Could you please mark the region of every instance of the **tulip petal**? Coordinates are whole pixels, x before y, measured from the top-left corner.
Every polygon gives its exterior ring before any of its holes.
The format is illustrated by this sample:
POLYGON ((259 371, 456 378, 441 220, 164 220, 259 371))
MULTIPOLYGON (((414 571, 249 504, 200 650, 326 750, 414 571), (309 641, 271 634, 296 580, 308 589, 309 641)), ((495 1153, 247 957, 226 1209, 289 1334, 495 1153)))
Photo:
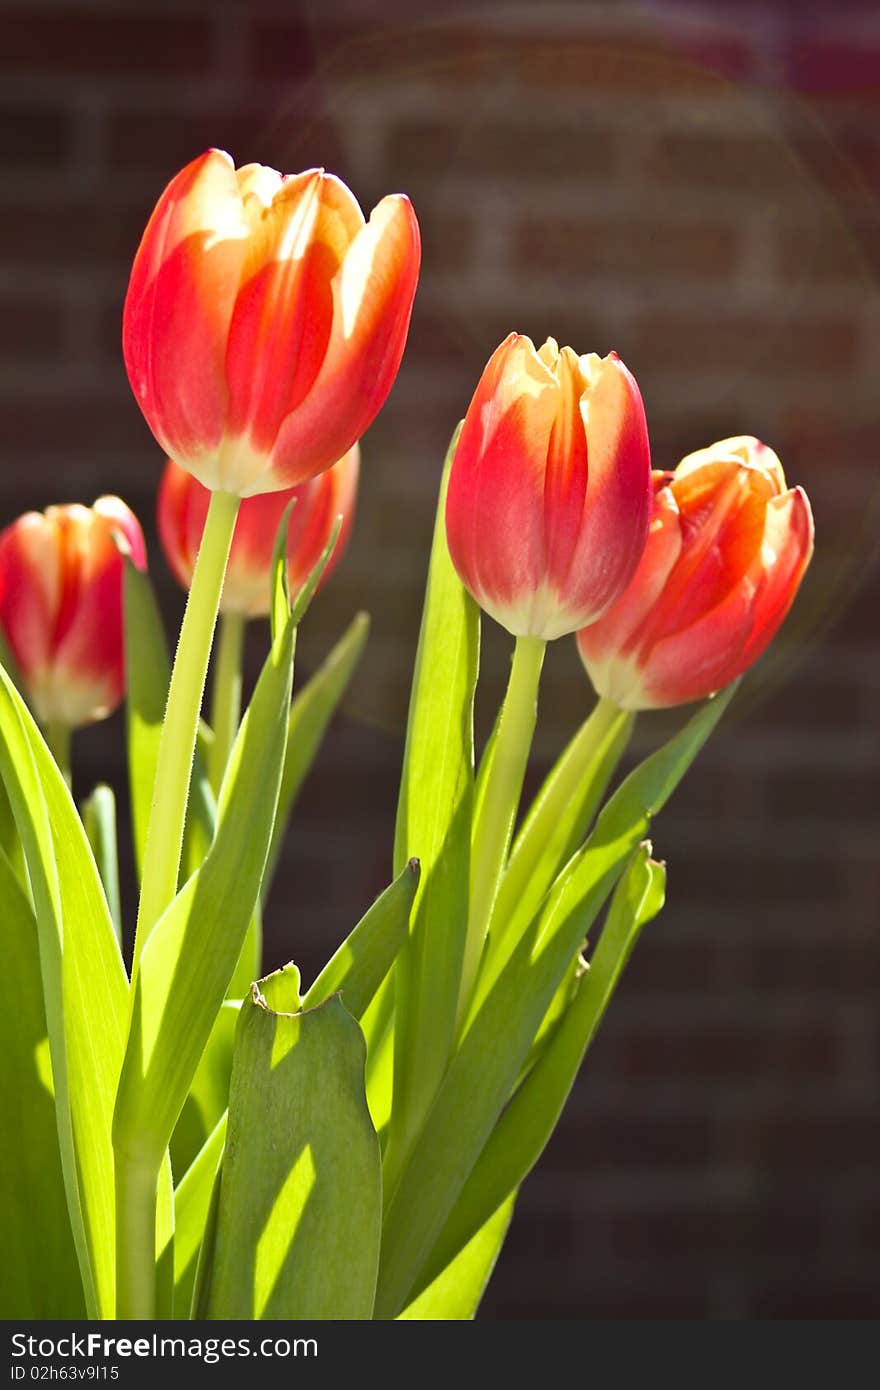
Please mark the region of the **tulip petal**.
POLYGON ((228 155, 212 150, 185 167, 168 185, 150 219, 134 261, 123 316, 123 350, 129 382, 151 429, 165 451, 194 468, 219 445, 224 433, 227 395, 224 370, 226 338, 244 259, 248 229, 233 165, 228 155))
POLYGON ((617 654, 624 655, 638 650, 637 632, 661 595, 681 551, 682 540, 679 510, 673 490, 663 482, 672 475, 654 473, 654 483, 657 488, 646 546, 634 576, 624 593, 598 621, 582 629, 577 635, 578 645, 584 660, 591 672, 594 665, 617 654))
POLYGON ((534 605, 542 601, 546 587, 544 488, 546 458, 559 398, 558 383, 527 337, 513 334, 495 351, 483 374, 465 418, 450 475, 446 509, 446 527, 451 559, 464 583, 484 609, 516 635, 526 635, 532 630, 534 605))
POLYGON ((604 359, 584 358, 588 373, 588 388, 581 402, 587 445, 588 481, 579 538, 564 591, 567 608, 581 617, 577 627, 600 617, 623 591, 635 571, 646 544, 653 491, 650 467, 650 448, 643 404, 637 382, 614 352, 604 359))
POLYGON ((17 664, 26 679, 48 664, 62 584, 61 557, 56 525, 39 512, 26 513, 0 535, 0 622, 17 664))
POLYGON ((749 571, 725 598, 696 622, 653 646, 645 674, 645 685, 653 704, 672 704, 703 697, 729 683, 755 662, 776 634, 793 601, 812 552, 813 526, 809 503, 803 490, 799 488, 771 499, 766 508, 763 544, 749 571))
POLYGON ((341 181, 316 170, 283 181, 271 202, 253 222, 240 290, 231 321, 226 357, 226 371, 230 394, 228 424, 230 436, 248 434, 248 454, 228 448, 222 463, 234 474, 227 484, 237 491, 244 480, 243 460, 253 460, 261 472, 283 422, 311 390, 327 352, 333 321, 333 281, 364 221, 355 199, 341 181))
POLYGON ((792 604, 813 552, 814 526, 810 504, 806 493, 800 486, 770 501, 768 506, 761 560, 762 572, 754 607, 753 627, 744 652, 745 661, 749 665, 761 655, 780 627, 792 604))
POLYGON ((307 396, 293 409, 282 424, 264 474, 253 479, 246 495, 300 482, 320 472, 345 453, 361 437, 381 407, 397 373, 404 347, 418 275, 420 252, 418 225, 410 201, 399 194, 383 199, 354 238, 332 283, 332 324, 322 364, 307 396))

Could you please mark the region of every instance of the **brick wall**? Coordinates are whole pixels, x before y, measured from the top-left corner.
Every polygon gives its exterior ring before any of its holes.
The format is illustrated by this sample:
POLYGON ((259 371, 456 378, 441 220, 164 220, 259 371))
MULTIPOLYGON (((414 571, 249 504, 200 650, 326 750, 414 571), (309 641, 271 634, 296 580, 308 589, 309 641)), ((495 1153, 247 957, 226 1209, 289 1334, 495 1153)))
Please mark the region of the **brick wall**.
MULTIPOLYGON (((728 433, 754 432, 773 444, 815 502, 819 550, 794 616, 655 831, 655 851, 669 860, 670 906, 645 935, 541 1168, 530 1181, 483 1313, 491 1317, 822 1317, 875 1315, 878 1245, 878 825, 880 664, 877 605, 880 96, 880 17, 869 3, 515 3, 419 5, 399 3, 182 0, 4 0, 0 5, 0 520, 29 507, 119 490, 144 518, 170 628, 182 607, 156 549, 152 510, 160 459, 127 388, 118 345, 127 269, 147 213, 168 176, 209 143, 290 171, 318 162, 343 175, 367 207, 388 190, 409 191, 421 218, 426 252, 410 348, 390 402, 365 442, 362 500, 351 552, 308 621, 301 667, 312 666, 356 607, 371 609, 375 631, 354 691, 302 799, 268 928, 270 963, 292 956, 312 970, 387 880, 402 731, 434 499, 444 446, 488 354, 510 328, 624 356, 644 390, 657 466, 728 433)), ((533 781, 582 715, 589 696, 569 643, 557 643, 547 663, 533 781)), ((111 757, 122 778, 119 721, 79 739, 79 779, 85 788, 111 757)), ((508 642, 488 631, 479 725, 485 730, 503 677, 508 642)), ((638 735, 645 749, 671 724, 655 716, 638 735)), ((265 636, 253 631, 248 655, 255 670, 265 636)))

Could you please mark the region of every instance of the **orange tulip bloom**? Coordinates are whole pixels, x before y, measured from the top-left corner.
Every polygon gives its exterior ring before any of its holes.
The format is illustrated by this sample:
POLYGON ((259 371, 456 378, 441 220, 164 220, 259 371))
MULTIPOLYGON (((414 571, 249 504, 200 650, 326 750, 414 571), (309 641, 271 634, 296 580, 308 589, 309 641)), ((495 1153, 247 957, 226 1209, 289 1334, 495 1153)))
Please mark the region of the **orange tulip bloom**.
POLYGON ((134 262, 124 310, 123 345, 128 377, 145 418, 164 451, 208 488, 246 496, 283 489, 318 475, 342 457, 362 435, 381 407, 396 376, 404 348, 419 269, 419 227, 407 197, 384 197, 366 222, 354 196, 340 180, 318 169, 288 176, 254 163, 236 170, 228 154, 211 149, 185 167, 165 189, 149 221, 134 262))
MULTIPOLYGON (((270 610, 270 580, 275 537, 285 508, 292 498, 296 499, 288 529, 289 590, 295 594, 323 552, 338 515, 344 518, 334 551, 322 578, 323 584, 345 550, 354 515, 359 469, 359 448, 356 444, 337 464, 317 477, 295 487, 246 499, 240 505, 233 535, 220 609, 247 617, 266 616, 270 610)), ((161 483, 158 500, 158 526, 161 543, 173 573, 185 588, 189 588, 211 498, 208 489, 169 459, 161 483)))
POLYGON ((670 706, 699 699, 724 686, 754 663, 778 630, 793 601, 812 554, 814 528, 809 500, 802 488, 788 489, 777 454, 752 436, 725 439, 682 460, 674 473, 655 473, 655 503, 648 542, 638 570, 624 595, 599 622, 577 634, 581 656, 597 692, 627 710, 670 706))
POLYGON ((596 620, 622 592, 635 570, 646 539, 651 499, 650 453, 644 411, 637 383, 616 354, 581 356, 549 339, 537 352, 530 338, 512 333, 491 356, 467 412, 451 468, 446 508, 446 527, 451 558, 461 579, 481 607, 514 635, 553 639, 596 620))
POLYGON ((80 504, 49 507, 44 513, 28 512, 0 533, 0 627, 18 667, 37 718, 44 726, 54 723, 74 728, 106 717, 117 707, 124 693, 123 562, 119 546, 126 547, 134 563, 143 570, 147 565, 144 543, 139 521, 118 497, 100 497, 90 509, 80 504))

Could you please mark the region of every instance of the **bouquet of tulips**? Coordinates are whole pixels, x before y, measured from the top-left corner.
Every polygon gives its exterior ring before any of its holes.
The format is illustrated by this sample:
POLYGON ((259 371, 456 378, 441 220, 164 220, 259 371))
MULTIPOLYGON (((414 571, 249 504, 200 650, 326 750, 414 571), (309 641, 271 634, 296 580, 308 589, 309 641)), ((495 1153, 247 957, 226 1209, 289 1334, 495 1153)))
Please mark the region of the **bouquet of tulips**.
POLYGON ((664 866, 652 859, 647 831, 723 713, 739 675, 759 656, 784 619, 812 554, 812 520, 804 491, 788 488, 777 455, 751 436, 733 437, 688 455, 673 472, 652 472, 642 396, 623 362, 512 334, 493 352, 450 448, 443 477, 412 688, 390 883, 312 981, 292 963, 263 961, 260 922, 292 804, 365 644, 366 619, 358 616, 310 681, 292 694, 296 632, 353 519, 361 437, 383 404, 402 359, 419 269, 419 227, 406 197, 385 197, 367 220, 341 181, 316 170, 289 177, 211 150, 177 174, 160 198, 136 254, 122 320, 125 363, 135 397, 168 462, 159 494, 159 530, 171 567, 190 592, 172 665, 152 591, 139 523, 119 498, 25 514, 0 536, 0 873, 2 1109, 3 1314, 9 1318, 472 1319, 502 1244, 520 1185, 542 1152, 640 931, 664 903, 664 866), (122 953, 114 794, 101 785, 78 808, 71 795, 71 731, 108 714, 124 698, 139 905, 134 939, 122 953), (520 806, 546 645, 574 633, 597 702, 564 749, 529 807, 520 806), (473 715, 483 612, 514 637, 509 684, 489 740, 475 761, 473 715), (699 702, 669 742, 615 780, 638 710, 699 702), (246 620, 269 617, 263 670, 242 713, 241 651, 246 620))

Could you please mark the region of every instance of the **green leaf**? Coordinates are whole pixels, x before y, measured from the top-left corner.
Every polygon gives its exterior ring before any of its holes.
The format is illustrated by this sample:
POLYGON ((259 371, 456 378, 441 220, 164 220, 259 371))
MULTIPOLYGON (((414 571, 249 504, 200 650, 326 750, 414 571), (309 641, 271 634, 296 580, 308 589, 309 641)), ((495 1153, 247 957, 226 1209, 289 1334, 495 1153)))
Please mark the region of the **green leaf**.
POLYGON ((181 1175, 188 1170, 227 1108, 235 1031, 241 1001, 226 1000, 217 1015, 210 1036, 200 1059, 189 1093, 174 1130, 171 1142, 172 1171, 181 1175))
POLYGON ((23 701, 5 671, 0 668, 0 768, 24 849, 37 919, 41 976, 55 1090, 59 1142, 70 1220, 89 1317, 112 1317, 115 1304, 114 1187, 111 1116, 124 1039, 124 1024, 128 1003, 127 980, 97 868, 70 793, 23 701))
POLYGON ((340 993, 347 1010, 356 1019, 360 1019, 387 975, 400 948, 407 937, 409 918, 420 875, 418 860, 410 860, 395 881, 378 898, 324 968, 304 998, 303 1008, 313 1008, 334 993, 340 993))
POLYGON ((225 1110, 175 1190, 174 1198, 175 1216, 174 1251, 174 1309, 176 1318, 188 1319, 192 1303, 199 1257, 207 1227, 212 1198, 219 1172, 224 1149, 227 1125, 227 1114, 225 1110))
POLYGON ((278 809, 261 896, 265 903, 293 805, 305 778, 312 765, 330 721, 344 695, 365 646, 369 631, 369 616, 361 612, 355 618, 321 665, 294 698, 290 713, 287 748, 278 809))
POLYGON ((360 1030, 337 996, 304 1013, 285 1011, 298 1002, 287 998, 284 971, 262 981, 242 1007, 236 1040, 227 1135, 207 1309, 208 1318, 367 1320, 372 1314, 381 1221, 381 1168, 378 1142, 368 1115, 364 1090, 365 1048, 360 1030))
POLYGON ((292 618, 268 657, 230 755, 220 795, 216 835, 204 863, 186 883, 152 931, 143 951, 133 990, 132 1013, 114 1120, 114 1140, 117 1151, 141 1165, 156 1163, 169 1142, 236 965, 258 894, 273 824, 285 750, 295 634, 292 618))
POLYGON ((111 787, 105 784, 98 784, 82 806, 82 820, 100 875, 117 939, 121 941, 121 912, 118 861, 115 796, 111 787))
POLYGON ((700 708, 678 735, 634 770, 608 802, 586 843, 555 882, 539 916, 519 942, 497 980, 482 995, 478 989, 468 1027, 447 1072, 407 1166, 387 1208, 377 1300, 377 1317, 394 1317, 406 1301, 452 1207, 512 1091, 534 1037, 574 953, 628 861, 647 832, 651 817, 662 807, 718 721, 733 694, 733 685, 700 708))
POLYGON ((274 643, 287 621, 290 613, 290 598, 289 594, 287 549, 290 517, 297 500, 294 496, 285 508, 276 532, 271 569, 271 599, 270 616, 271 636, 274 643))
POLYGON ((340 513, 335 519, 330 535, 322 553, 298 592, 292 604, 293 623, 298 626, 307 610, 336 547, 343 519, 340 513))
POLYGON ((366 1080, 367 1101, 374 1126, 381 1139, 390 1119, 393 1095, 394 1039, 393 1021, 395 986, 394 972, 390 972, 368 1008, 359 1020, 367 1047, 366 1080))
POLYGON ((459 431, 455 432, 447 455, 436 518, 426 596, 412 688, 396 827, 394 865, 398 874, 409 857, 419 858, 422 872, 409 941, 399 957, 396 973, 394 1100, 385 1170, 386 1190, 391 1191, 442 1078, 453 1044, 467 926, 471 827, 474 792, 473 706, 479 659, 479 610, 457 577, 448 552, 445 529, 445 499, 449 471, 459 431))
POLYGON ((665 869, 650 859, 650 846, 644 844, 617 885, 605 924, 586 973, 580 977, 575 996, 535 1065, 502 1114, 460 1194, 454 1208, 418 1282, 420 1287, 427 1287, 457 1256, 510 1194, 514 1193, 541 1155, 554 1130, 587 1049, 597 1031, 642 927, 662 910, 665 892, 665 869))
MULTIPOLYGON (((161 615, 148 574, 138 569, 128 557, 124 557, 124 589, 128 765, 133 835, 137 872, 140 879, 146 834, 152 802, 159 743, 167 701, 171 667, 161 615)), ((202 729, 194 766, 187 820, 182 872, 186 878, 202 861, 213 836, 215 816, 214 800, 205 770, 204 738, 211 733, 202 729)))
POLYGON ((512 1217, 515 1196, 511 1195, 495 1212, 448 1266, 398 1316, 399 1320, 473 1320, 495 1265, 512 1217))
POLYGON ((498 893, 490 926, 489 948, 483 965, 497 973, 519 936, 528 927, 557 874, 582 841, 630 738, 635 716, 619 710, 608 701, 600 700, 552 768, 531 806, 515 842, 498 893))
POLYGON ((0 1107, 6 1139, 0 1146, 0 1246, 7 1255, 0 1263, 0 1306, 6 1319, 84 1319, 85 1305, 65 1197, 47 1042, 36 925, 31 907, 5 854, 0 852, 0 1083, 0 1107))

